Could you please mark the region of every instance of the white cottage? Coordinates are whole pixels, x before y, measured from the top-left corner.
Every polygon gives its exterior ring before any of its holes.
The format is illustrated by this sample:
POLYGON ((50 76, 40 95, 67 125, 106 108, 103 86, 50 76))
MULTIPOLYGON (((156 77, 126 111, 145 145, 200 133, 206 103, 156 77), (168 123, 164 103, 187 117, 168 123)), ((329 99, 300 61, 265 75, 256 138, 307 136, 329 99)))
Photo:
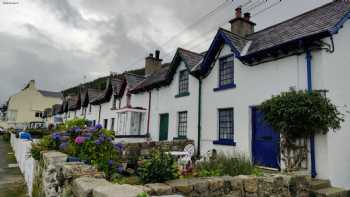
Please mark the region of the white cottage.
POLYGON ((327 95, 344 115, 345 121, 339 131, 317 136, 309 140, 309 147, 310 153, 306 170, 314 177, 326 179, 330 179, 333 185, 342 187, 350 188, 350 155, 345 151, 350 149, 350 132, 350 95, 348 85, 350 81, 348 75, 350 71, 349 62, 350 24, 348 20, 350 16, 350 3, 346 1, 335 1, 321 7, 260 31, 254 33, 254 24, 250 19, 250 14, 246 13, 243 18, 240 8, 237 9, 236 18, 230 21, 231 25, 231 31, 219 29, 201 65, 196 68, 200 74, 202 83, 200 131, 201 135, 200 146, 202 154, 212 149, 220 150, 226 152, 242 152, 249 156, 255 164, 275 169, 281 169, 279 142, 279 136, 262 121, 261 114, 255 107, 275 95, 292 88, 298 90, 327 90, 327 95))
POLYGON ((203 56, 197 53, 183 49, 178 49, 171 63, 163 64, 159 71, 154 73, 148 77, 131 91, 135 94, 135 98, 139 97, 148 98, 149 107, 148 108, 149 118, 148 131, 152 140, 156 141, 180 139, 191 139, 197 142, 198 136, 198 81, 191 73, 192 68, 200 62, 203 56))

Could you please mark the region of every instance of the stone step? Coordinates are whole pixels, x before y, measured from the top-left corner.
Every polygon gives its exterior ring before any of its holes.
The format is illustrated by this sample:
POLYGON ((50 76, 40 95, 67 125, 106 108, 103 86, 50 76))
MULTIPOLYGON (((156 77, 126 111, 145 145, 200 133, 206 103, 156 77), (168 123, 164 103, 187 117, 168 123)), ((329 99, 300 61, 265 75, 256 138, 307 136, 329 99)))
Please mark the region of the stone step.
POLYGON ((310 184, 311 186, 311 190, 317 190, 330 187, 331 185, 329 180, 313 179, 310 184))
POLYGON ((325 188, 313 191, 313 196, 318 197, 346 197, 350 196, 349 191, 340 188, 332 187, 327 187, 329 188, 325 188))

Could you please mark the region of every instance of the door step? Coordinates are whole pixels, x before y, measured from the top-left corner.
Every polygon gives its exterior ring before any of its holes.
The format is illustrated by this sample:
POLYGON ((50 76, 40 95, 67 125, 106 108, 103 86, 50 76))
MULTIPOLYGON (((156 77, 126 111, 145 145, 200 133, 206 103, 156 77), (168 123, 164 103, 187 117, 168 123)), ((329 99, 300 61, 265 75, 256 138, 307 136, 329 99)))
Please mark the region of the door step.
POLYGON ((350 195, 349 191, 346 190, 341 188, 333 187, 332 188, 331 184, 329 180, 316 179, 312 179, 310 183, 311 189, 311 195, 309 196, 316 197, 350 197, 350 195))
POLYGON ((350 196, 350 195, 349 191, 345 190, 341 188, 333 187, 328 187, 321 189, 312 191, 312 196, 317 197, 346 197, 350 196))
POLYGON ((312 190, 317 190, 326 188, 331 187, 330 181, 329 180, 313 179, 310 184, 312 190))

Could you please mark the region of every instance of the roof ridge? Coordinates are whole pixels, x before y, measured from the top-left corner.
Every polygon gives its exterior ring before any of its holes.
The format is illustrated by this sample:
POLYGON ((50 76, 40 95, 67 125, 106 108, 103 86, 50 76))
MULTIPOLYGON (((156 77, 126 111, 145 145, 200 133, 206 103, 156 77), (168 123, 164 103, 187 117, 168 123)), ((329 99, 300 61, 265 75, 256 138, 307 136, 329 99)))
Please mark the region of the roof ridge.
POLYGON ((247 41, 251 40, 246 37, 241 36, 226 29, 221 27, 220 26, 218 31, 225 31, 223 32, 228 33, 239 38, 243 39, 247 41))
POLYGON ((320 6, 315 8, 302 13, 296 16, 294 16, 290 18, 275 24, 260 30, 253 33, 247 35, 246 37, 248 37, 266 30, 270 29, 287 22, 299 17, 304 16, 302 15, 306 15, 310 13, 323 8, 335 3, 342 3, 340 2, 346 3, 350 3, 350 1, 334 0, 333 1, 320 6))
POLYGON ((178 49, 186 52, 191 52, 189 53, 195 54, 201 56, 203 56, 201 54, 190 50, 179 47, 178 49))

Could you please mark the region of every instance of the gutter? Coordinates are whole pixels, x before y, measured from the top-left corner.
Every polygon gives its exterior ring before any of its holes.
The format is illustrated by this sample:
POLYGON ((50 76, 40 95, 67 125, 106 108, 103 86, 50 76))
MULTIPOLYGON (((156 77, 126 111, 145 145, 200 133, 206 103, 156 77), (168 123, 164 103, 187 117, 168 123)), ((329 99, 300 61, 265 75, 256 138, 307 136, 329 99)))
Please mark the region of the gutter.
MULTIPOLYGON (((312 50, 308 49, 306 51, 307 70, 307 79, 308 91, 311 95, 312 91, 312 56, 311 51, 312 50)), ((315 137, 313 134, 310 138, 310 146, 311 164, 311 174, 312 178, 315 178, 317 175, 316 167, 315 150, 315 137)))
POLYGON ((102 124, 100 123, 101 119, 101 109, 102 107, 100 103, 99 107, 98 120, 98 124, 102 124))

